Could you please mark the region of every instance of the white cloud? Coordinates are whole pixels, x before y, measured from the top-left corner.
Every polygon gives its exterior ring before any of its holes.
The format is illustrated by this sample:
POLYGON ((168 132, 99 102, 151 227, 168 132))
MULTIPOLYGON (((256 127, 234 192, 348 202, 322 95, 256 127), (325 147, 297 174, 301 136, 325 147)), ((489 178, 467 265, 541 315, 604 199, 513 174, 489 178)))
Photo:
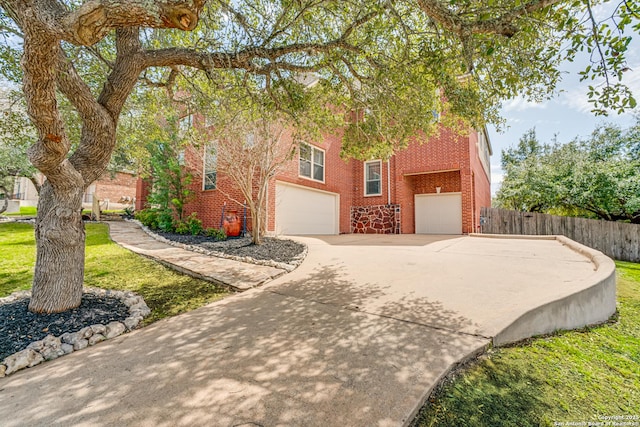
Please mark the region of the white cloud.
POLYGON ((500 187, 504 178, 504 173, 500 165, 492 164, 491 167, 491 192, 492 198, 496 194, 500 187))
MULTIPOLYGON (((589 99, 587 94, 589 85, 596 86, 601 86, 605 83, 602 81, 598 82, 583 82, 576 86, 564 92, 559 99, 560 104, 564 105, 578 112, 590 114, 593 107, 593 104, 589 102, 589 99)), ((630 67, 631 70, 626 72, 622 79, 622 83, 627 85, 635 96, 636 97, 640 96, 640 63, 630 67)))
POLYGON ((529 101, 521 97, 517 97, 508 101, 503 104, 502 108, 503 112, 516 112, 523 111, 534 108, 542 109, 546 108, 546 104, 542 103, 538 103, 529 101))
POLYGON ((589 113, 593 107, 591 103, 589 103, 589 99, 586 92, 586 88, 580 87, 575 88, 567 91, 563 94, 559 100, 561 104, 581 113, 589 113))

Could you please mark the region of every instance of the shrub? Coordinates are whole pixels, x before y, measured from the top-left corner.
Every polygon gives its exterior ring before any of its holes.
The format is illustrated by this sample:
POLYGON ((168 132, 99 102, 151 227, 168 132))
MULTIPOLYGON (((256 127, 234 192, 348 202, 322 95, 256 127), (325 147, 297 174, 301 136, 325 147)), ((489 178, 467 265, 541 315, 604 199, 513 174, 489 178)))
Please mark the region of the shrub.
POLYGON ((189 227, 187 223, 182 221, 175 221, 173 225, 174 225, 174 229, 175 233, 180 234, 188 234, 189 232, 189 227))
POLYGON ((204 229, 202 225, 202 221, 197 218, 197 214, 198 213, 194 212, 184 221, 188 228, 188 230, 193 236, 198 235, 202 233, 204 229))
POLYGON ((159 229, 165 232, 174 232, 174 219, 171 210, 161 210, 158 215, 158 221, 157 219, 159 229))
POLYGON ((125 207, 123 211, 123 217, 126 218, 133 218, 135 214, 135 210, 134 206, 127 206, 129 207, 125 207))
POLYGON ((226 233, 224 229, 209 228, 205 230, 204 234, 208 237, 214 238, 214 239, 218 241, 222 241, 227 239, 226 233))
POLYGON ((154 209, 146 209, 135 212, 135 218, 143 224, 151 229, 158 229, 158 210, 154 209))

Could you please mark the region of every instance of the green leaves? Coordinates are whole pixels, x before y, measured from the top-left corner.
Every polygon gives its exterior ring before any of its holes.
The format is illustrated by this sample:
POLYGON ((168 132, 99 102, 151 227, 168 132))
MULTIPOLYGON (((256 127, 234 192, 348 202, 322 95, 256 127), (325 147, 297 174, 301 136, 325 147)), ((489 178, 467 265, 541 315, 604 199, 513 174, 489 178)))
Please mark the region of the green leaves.
MULTIPOLYGON (((217 109, 205 100, 248 97, 264 106, 317 123, 316 130, 329 123, 338 127, 346 111, 368 111, 368 122, 352 122, 346 131, 344 155, 354 157, 387 156, 406 145, 408 139, 433 131, 432 112, 441 113, 446 125, 479 126, 502 122, 497 112, 501 101, 518 96, 537 102, 552 95, 561 77, 559 68, 562 61, 576 59, 579 52, 587 52, 589 59, 579 77, 593 83, 588 92, 595 114, 629 111, 638 105, 625 81, 628 66, 626 57, 632 47, 632 36, 640 30, 637 14, 639 0, 629 0, 614 7, 593 11, 589 0, 563 1, 541 8, 536 0, 442 1, 436 9, 428 7, 431 2, 359 0, 342 1, 239 0, 231 2, 207 2, 197 28, 189 32, 165 29, 140 29, 141 56, 172 52, 175 56, 166 55, 166 67, 147 67, 140 77, 141 86, 164 88, 191 94, 196 108, 217 109), (299 79, 306 75, 316 76, 321 82, 311 91, 299 79), (328 104, 337 108, 326 112, 328 104)), ((76 70, 97 97, 109 80, 118 56, 113 33, 89 49, 62 44, 76 70)), ((154 98, 137 89, 121 123, 128 129, 119 133, 118 165, 133 168, 134 159, 145 160, 139 142, 147 136, 138 130, 154 128, 143 116, 145 109, 155 111, 154 98)), ((13 82, 20 82, 21 31, 7 14, 0 11, 0 35, 6 41, 0 48, 0 74, 13 82)), ((81 131, 68 103, 60 98, 71 139, 78 139, 81 131)), ((63 2, 72 9, 78 2, 63 2)))
POLYGON ((640 120, 627 131, 612 125, 603 125, 594 130, 590 138, 583 140, 576 139, 565 145, 553 144, 542 144, 536 140, 534 129, 524 135, 517 147, 503 152, 503 166, 505 173, 503 184, 497 195, 497 202, 502 207, 525 211, 551 212, 592 217, 613 221, 622 220, 640 224, 640 160, 637 155, 640 150, 640 143, 637 137, 640 131, 640 120))

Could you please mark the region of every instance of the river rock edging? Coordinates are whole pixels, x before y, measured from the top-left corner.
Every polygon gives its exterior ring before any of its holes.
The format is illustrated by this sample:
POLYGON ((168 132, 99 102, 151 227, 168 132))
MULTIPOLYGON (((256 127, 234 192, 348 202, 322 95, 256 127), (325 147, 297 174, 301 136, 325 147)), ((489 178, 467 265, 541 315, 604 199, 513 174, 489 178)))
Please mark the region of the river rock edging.
MULTIPOLYGON (((45 361, 52 360, 96 344, 102 341, 113 338, 138 327, 140 323, 151 311, 141 296, 131 291, 106 290, 98 288, 84 287, 83 292, 102 297, 109 297, 119 299, 128 309, 129 315, 123 322, 113 321, 106 324, 96 324, 85 327, 76 332, 67 332, 57 337, 51 334, 40 340, 32 342, 25 349, 6 357, 0 364, 0 378, 4 377, 20 370, 35 366, 45 361)), ((0 304, 12 302, 21 299, 30 297, 31 291, 19 291, 0 299, 0 304)))
POLYGON ((157 241, 187 250, 206 255, 229 259, 242 262, 278 268, 286 271, 291 272, 301 265, 308 253, 308 247, 303 244, 304 250, 289 262, 280 262, 272 260, 263 259, 259 259, 247 256, 239 256, 213 250, 208 250, 198 246, 181 243, 166 238, 156 233, 148 227, 143 224, 138 220, 132 219, 125 220, 139 225, 144 232, 157 241))

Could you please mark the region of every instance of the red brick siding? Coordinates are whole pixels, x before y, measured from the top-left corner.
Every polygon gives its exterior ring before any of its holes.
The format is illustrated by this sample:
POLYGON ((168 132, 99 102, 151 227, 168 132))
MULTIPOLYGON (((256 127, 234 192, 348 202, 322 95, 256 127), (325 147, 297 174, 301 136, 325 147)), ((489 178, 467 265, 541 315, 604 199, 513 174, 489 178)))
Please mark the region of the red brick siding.
POLYGON ((133 174, 118 172, 113 176, 107 171, 99 180, 95 181, 95 188, 94 197, 98 198, 101 201, 107 201, 114 203, 119 203, 121 199, 128 197, 131 201, 136 195, 136 184, 137 178, 133 174))
POLYGON ((396 155, 397 161, 395 171, 401 177, 396 177, 397 193, 397 199, 393 201, 402 205, 402 233, 415 233, 415 213, 414 198, 415 194, 435 193, 437 184, 441 184, 441 192, 462 192, 462 203, 463 233, 473 232, 472 190, 470 176, 470 152, 469 135, 463 135, 441 127, 438 134, 430 138, 426 143, 420 144, 415 142, 410 144, 407 148, 396 155), (427 172, 437 172, 442 171, 437 174, 423 174, 427 172))
POLYGON ((136 197, 135 210, 141 210, 149 207, 148 204, 148 198, 151 188, 151 184, 149 180, 141 179, 143 178, 138 177, 136 184, 136 197))
MULTIPOLYGON (((352 204, 350 194, 350 189, 352 185, 352 176, 351 169, 353 161, 345 161, 340 156, 342 130, 337 132, 325 134, 321 141, 308 141, 307 144, 323 149, 325 153, 325 183, 312 180, 299 176, 299 158, 297 154, 288 162, 284 166, 275 179, 281 182, 299 185, 306 187, 340 194, 340 208, 339 227, 340 233, 350 233, 350 208, 352 204)), ((270 188, 269 196, 268 221, 268 231, 275 231, 275 200, 276 196, 275 183, 270 188)))
MULTIPOLYGON (((415 219, 414 194, 436 193, 435 187, 440 186, 442 193, 459 191, 462 195, 463 233, 473 232, 479 222, 480 206, 490 206, 490 182, 479 160, 475 134, 460 135, 447 129, 440 129, 440 133, 423 144, 413 143, 390 159, 390 171, 386 162, 382 161, 382 194, 378 196, 364 197, 364 162, 354 160, 346 161, 340 158, 341 130, 327 134, 319 141, 307 142, 325 151, 325 182, 318 182, 299 176, 299 161, 297 155, 285 164, 269 187, 267 214, 267 230, 275 231, 276 181, 298 185, 340 194, 340 233, 352 232, 351 216, 352 208, 397 204, 401 206, 399 221, 401 233, 415 233, 415 219), (391 200, 388 199, 388 177, 389 171, 391 184, 391 200)), ((233 200, 244 201, 243 197, 230 180, 219 173, 217 190, 202 191, 202 155, 191 151, 187 156, 187 162, 193 166, 197 176, 192 186, 196 198, 187 207, 187 213, 196 211, 206 227, 219 227, 223 204, 227 202, 227 209, 236 207, 242 215, 242 206, 233 200)))
POLYGON ((491 207, 491 192, 490 179, 481 162, 478 144, 477 133, 471 133, 469 140, 469 147, 471 164, 471 168, 473 175, 473 192, 474 196, 473 217, 473 232, 479 232, 480 220, 480 209, 483 207, 491 207))
MULTIPOLYGON (((189 215, 193 212, 197 213, 199 219, 203 222, 203 226, 207 228, 220 228, 222 215, 224 206, 225 211, 233 210, 237 211, 238 217, 242 221, 244 221, 244 208, 242 204, 246 200, 241 192, 235 185, 231 179, 220 173, 217 174, 217 184, 216 189, 207 190, 203 190, 203 153, 204 147, 197 149, 193 148, 186 151, 185 156, 185 161, 190 167, 193 178, 190 188, 193 193, 193 199, 185 206, 185 214, 189 215)), ((247 227, 250 228, 250 221, 247 220, 247 227)))
POLYGON ((440 187, 440 193, 455 192, 461 192, 461 179, 459 171, 450 171, 448 172, 434 173, 419 175, 408 176, 407 179, 413 183, 413 188, 416 194, 424 194, 437 193, 436 187, 440 187))

